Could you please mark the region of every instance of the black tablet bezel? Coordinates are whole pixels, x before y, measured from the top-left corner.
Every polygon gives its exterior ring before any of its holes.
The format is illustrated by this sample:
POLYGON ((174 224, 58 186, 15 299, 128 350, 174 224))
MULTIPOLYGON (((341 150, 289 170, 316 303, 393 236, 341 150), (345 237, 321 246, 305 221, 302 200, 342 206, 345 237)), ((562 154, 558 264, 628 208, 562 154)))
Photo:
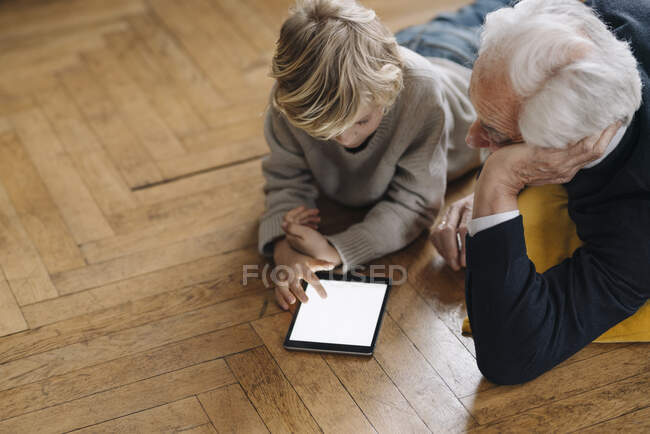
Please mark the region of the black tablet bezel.
MULTIPOLYGON (((324 352, 363 355, 372 355, 381 326, 388 298, 391 288, 391 283, 390 279, 381 277, 369 277, 355 273, 337 274, 326 272, 317 272, 317 277, 321 280, 330 280, 360 282, 385 284, 387 286, 382 303, 372 341, 370 346, 361 346, 340 344, 322 343, 303 341, 293 341, 289 339, 300 309, 300 304, 298 305, 294 314, 284 342, 284 348, 291 350, 324 352)), ((303 289, 307 289, 307 282, 302 281, 303 289)))

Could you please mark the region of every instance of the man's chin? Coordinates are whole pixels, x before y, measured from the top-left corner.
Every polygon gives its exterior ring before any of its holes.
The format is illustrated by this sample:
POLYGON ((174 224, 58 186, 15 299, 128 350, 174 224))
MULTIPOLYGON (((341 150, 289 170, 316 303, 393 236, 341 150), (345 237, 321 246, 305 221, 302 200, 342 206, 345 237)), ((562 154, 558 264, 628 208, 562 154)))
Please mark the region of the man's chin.
POLYGON ((486 148, 488 148, 491 153, 492 153, 502 148, 503 146, 494 145, 490 145, 486 148))

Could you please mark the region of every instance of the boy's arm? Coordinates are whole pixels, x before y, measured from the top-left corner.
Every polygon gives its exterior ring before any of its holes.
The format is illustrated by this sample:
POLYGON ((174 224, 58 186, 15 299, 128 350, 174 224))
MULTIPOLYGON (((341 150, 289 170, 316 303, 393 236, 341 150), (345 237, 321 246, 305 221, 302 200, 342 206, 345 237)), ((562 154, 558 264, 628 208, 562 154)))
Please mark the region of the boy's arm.
POLYGON ((361 223, 350 226, 346 231, 326 237, 337 250, 340 256, 345 271, 352 266, 366 263, 371 260, 402 248, 411 242, 423 231, 430 227, 443 204, 447 173, 446 146, 440 139, 443 120, 442 112, 437 115, 431 114, 429 121, 423 127, 419 135, 411 144, 398 161, 395 173, 383 199, 372 208, 361 223))
POLYGON ((270 149, 270 155, 262 162, 262 170, 266 180, 264 191, 266 195, 266 211, 261 219, 259 228, 258 247, 261 254, 268 256, 273 255, 273 242, 284 235, 281 225, 285 213, 301 205, 311 208, 315 207, 315 200, 319 194, 315 185, 312 173, 308 166, 301 148, 281 114, 271 107, 267 113, 264 126, 265 137, 270 149))

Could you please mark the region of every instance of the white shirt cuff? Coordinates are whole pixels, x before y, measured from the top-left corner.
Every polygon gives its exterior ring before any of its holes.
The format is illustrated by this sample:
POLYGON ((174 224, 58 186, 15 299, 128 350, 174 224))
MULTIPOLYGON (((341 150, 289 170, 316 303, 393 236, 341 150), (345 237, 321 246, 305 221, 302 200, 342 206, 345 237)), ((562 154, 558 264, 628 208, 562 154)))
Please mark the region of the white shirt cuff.
POLYGON ((468 223, 468 232, 470 236, 474 236, 477 233, 483 230, 490 228, 499 224, 517 217, 520 215, 519 210, 512 210, 514 211, 509 211, 486 216, 473 219, 468 223))

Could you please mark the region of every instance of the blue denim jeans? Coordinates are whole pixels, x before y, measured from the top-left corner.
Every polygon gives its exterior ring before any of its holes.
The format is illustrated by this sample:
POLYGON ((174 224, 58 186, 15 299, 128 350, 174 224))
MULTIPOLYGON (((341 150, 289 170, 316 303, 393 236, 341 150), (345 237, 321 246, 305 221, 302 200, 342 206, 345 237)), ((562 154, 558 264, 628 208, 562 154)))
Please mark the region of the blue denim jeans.
POLYGON ((395 36, 398 43, 426 57, 438 57, 448 59, 471 69, 477 56, 480 39, 480 30, 487 14, 502 7, 510 5, 513 0, 476 0, 473 4, 464 7, 455 12, 440 14, 427 23, 409 27, 398 32, 395 36))

